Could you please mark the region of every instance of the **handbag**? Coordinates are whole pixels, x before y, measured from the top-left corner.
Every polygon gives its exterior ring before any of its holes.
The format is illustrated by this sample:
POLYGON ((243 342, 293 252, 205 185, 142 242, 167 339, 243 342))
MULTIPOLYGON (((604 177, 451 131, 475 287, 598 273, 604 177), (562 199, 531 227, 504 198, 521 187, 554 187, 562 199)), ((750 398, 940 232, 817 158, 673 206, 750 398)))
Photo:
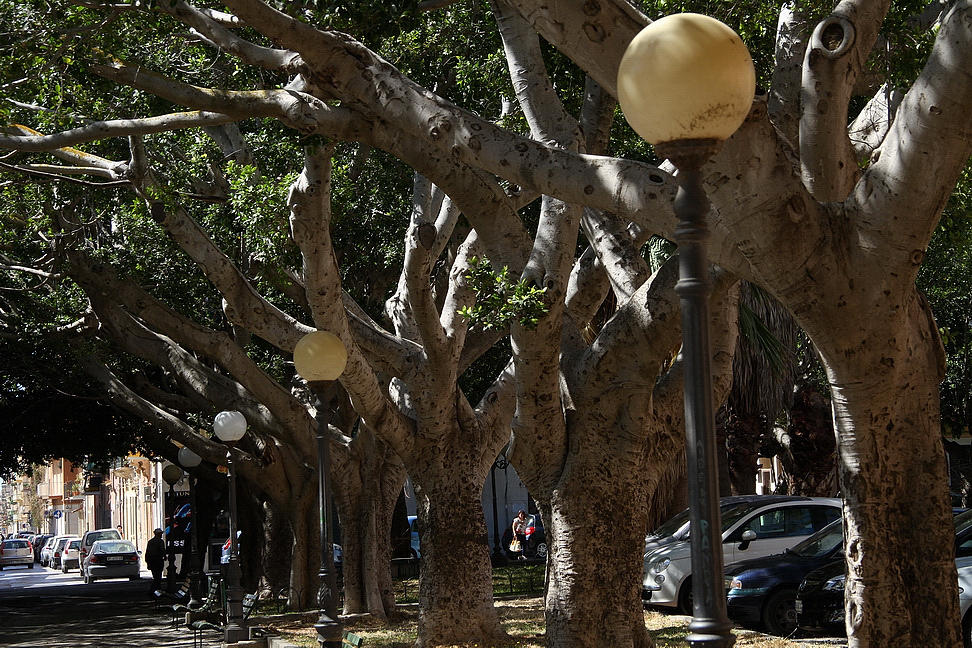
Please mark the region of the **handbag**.
POLYGON ((521 544, 518 538, 514 538, 514 540, 510 543, 509 550, 512 552, 521 552, 521 544))

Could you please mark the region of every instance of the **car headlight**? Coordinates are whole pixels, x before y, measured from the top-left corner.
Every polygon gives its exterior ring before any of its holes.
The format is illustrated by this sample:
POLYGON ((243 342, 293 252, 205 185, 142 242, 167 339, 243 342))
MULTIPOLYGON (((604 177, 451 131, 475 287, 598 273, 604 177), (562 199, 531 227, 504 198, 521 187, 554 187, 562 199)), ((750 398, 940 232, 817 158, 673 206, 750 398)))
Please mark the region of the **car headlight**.
POLYGON ((668 568, 671 563, 671 558, 665 557, 655 561, 650 565, 649 570, 655 573, 659 573, 663 571, 668 568))
POLYGON ((740 578, 736 577, 731 579, 726 578, 724 582, 727 590, 727 595, 736 597, 751 596, 756 596, 764 594, 770 589, 768 587, 750 588, 746 589, 743 582, 740 578))
POLYGON ((822 587, 823 590, 828 591, 843 592, 845 588, 845 575, 839 575, 827 580, 822 587))

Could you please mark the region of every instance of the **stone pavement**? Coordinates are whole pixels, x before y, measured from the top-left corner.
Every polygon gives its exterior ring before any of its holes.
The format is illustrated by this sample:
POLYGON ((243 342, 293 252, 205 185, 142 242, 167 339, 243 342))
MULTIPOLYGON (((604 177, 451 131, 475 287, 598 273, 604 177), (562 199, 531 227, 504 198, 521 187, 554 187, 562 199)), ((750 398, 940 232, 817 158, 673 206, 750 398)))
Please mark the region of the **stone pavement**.
MULTIPOLYGON (((127 648, 189 648, 193 645, 191 630, 170 627, 169 608, 160 609, 149 599, 147 580, 137 582, 119 581, 97 582, 91 585, 77 584, 0 589, 0 646, 7 648, 127 648)), ((205 636, 208 645, 219 645, 222 636, 211 632, 205 636)))

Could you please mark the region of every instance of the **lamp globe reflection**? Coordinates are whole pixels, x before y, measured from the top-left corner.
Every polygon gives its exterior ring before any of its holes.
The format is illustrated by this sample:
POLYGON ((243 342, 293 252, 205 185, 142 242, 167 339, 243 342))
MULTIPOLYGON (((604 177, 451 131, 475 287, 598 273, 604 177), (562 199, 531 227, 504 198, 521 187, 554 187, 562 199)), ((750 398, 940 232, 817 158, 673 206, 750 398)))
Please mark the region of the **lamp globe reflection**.
POLYGON ((243 414, 237 411, 223 411, 216 415, 213 426, 214 431, 219 439, 225 443, 230 444, 237 442, 244 436, 247 427, 247 423, 243 414))
POLYGON ((347 351, 344 345, 336 335, 325 331, 314 331, 305 335, 299 340, 294 349, 294 362, 297 373, 308 382, 336 380, 343 372, 347 362, 347 351))
POLYGON ((684 13, 663 17, 644 28, 630 43, 620 63, 618 77, 618 99, 626 120, 641 137, 652 144, 688 139, 706 139, 725 140, 740 127, 751 107, 755 90, 755 74, 750 53, 738 35, 730 28, 714 18, 694 13, 684 13))

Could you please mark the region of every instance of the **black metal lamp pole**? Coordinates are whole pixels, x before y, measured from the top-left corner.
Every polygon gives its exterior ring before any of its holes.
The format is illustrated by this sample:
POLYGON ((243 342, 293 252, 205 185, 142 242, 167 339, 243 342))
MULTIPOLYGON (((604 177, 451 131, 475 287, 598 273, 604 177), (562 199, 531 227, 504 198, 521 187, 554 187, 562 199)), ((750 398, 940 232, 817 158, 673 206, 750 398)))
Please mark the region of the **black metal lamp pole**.
POLYGON ((187 470, 199 466, 202 458, 184 445, 178 452, 178 461, 187 471, 189 486, 191 518, 191 528, 189 554, 190 566, 189 580, 190 588, 189 608, 199 607, 202 603, 203 578, 202 569, 202 559, 198 535, 199 519, 196 497, 197 479, 187 470))
POLYGON ((331 521, 332 505, 330 483, 331 470, 330 465, 330 450, 328 440, 328 427, 331 416, 331 404, 336 393, 338 383, 334 381, 314 381, 308 382, 317 397, 315 403, 318 428, 317 435, 320 516, 320 559, 318 603, 320 615, 315 627, 317 631, 319 645, 326 648, 340 648, 342 641, 342 626, 338 618, 337 605, 337 583, 333 557, 333 525, 331 521))
POLYGON ((686 639, 691 646, 730 647, 736 642, 727 616, 718 485, 718 470, 709 339, 709 315, 708 302, 711 291, 706 246, 709 231, 706 222, 709 202, 702 184, 701 168, 722 145, 719 140, 684 140, 656 146, 656 151, 673 162, 679 170, 678 180, 679 188, 673 207, 679 222, 675 234, 679 255, 680 277, 675 289, 681 301, 684 373, 684 398, 686 417, 687 478, 689 494, 693 608, 693 616, 686 639))
POLYGON ((235 467, 232 457, 231 447, 227 452, 227 464, 229 481, 230 534, 231 546, 227 574, 226 604, 227 608, 227 624, 225 628, 224 637, 226 643, 237 643, 247 638, 243 617, 243 589, 241 583, 242 576, 237 533, 237 495, 235 467))
POLYGON ((697 14, 683 13, 664 17, 647 26, 631 41, 619 66, 618 98, 626 118, 633 129, 654 146, 658 156, 669 159, 678 169, 678 192, 672 208, 679 220, 675 234, 680 260, 680 279, 675 288, 681 300, 682 319, 687 472, 689 489, 693 611, 687 642, 695 648, 730 648, 736 642, 726 612, 709 335, 708 301, 710 293, 706 240, 709 234, 705 219, 710 206, 702 182, 702 167, 743 123, 753 102, 755 77, 751 56, 739 36, 718 20, 697 14))
POLYGON ((319 330, 304 335, 294 348, 294 362, 297 372, 310 386, 316 397, 315 406, 316 410, 319 476, 321 565, 319 574, 320 586, 318 597, 320 615, 316 627, 320 648, 340 648, 342 641, 342 629, 337 610, 337 587, 333 556, 333 537, 331 520, 330 455, 328 440, 328 426, 331 415, 331 404, 337 392, 337 380, 344 370, 347 360, 347 349, 338 337, 328 332, 319 330))
POLYGON ((218 414, 214 426, 217 435, 227 447, 228 494, 230 546, 230 554, 227 569, 226 610, 227 623, 224 629, 224 643, 238 643, 249 638, 243 617, 243 603, 242 572, 240 563, 237 533, 237 488, 235 467, 232 456, 232 449, 246 431, 246 420, 240 412, 231 411, 218 414))
POLYGON ((493 557, 494 561, 500 561, 506 558, 506 554, 502 545, 498 516, 496 488, 496 478, 495 473, 497 469, 505 470, 509 464, 503 455, 496 459, 491 467, 491 484, 493 508, 494 538, 493 557))

